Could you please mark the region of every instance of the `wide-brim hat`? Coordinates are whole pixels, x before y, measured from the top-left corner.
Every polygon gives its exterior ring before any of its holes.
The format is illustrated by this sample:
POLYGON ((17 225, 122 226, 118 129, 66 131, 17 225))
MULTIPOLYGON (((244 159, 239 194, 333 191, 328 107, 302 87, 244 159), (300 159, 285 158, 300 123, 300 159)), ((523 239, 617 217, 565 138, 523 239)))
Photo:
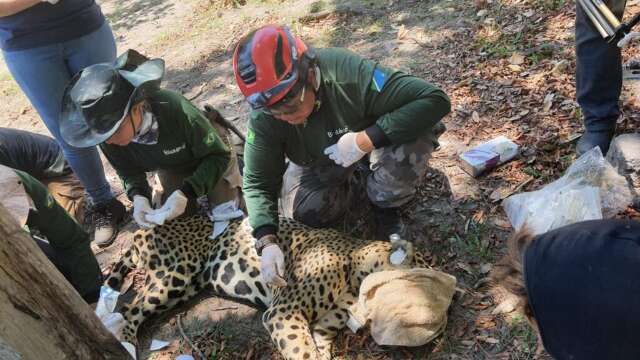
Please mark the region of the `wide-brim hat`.
POLYGON ((165 70, 164 59, 149 59, 134 50, 128 50, 112 63, 100 63, 87 67, 73 77, 64 92, 62 100, 62 109, 60 121, 60 129, 62 137, 69 144, 76 147, 90 147, 104 142, 116 132, 129 112, 132 105, 143 99, 147 93, 155 91, 160 85, 165 70))

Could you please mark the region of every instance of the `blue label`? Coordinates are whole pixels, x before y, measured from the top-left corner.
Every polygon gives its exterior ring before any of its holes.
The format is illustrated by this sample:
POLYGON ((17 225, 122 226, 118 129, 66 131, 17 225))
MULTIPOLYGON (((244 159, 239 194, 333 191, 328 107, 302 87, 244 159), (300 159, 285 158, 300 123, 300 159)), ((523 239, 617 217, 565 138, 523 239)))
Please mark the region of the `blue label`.
POLYGON ((379 69, 375 69, 373 75, 373 84, 375 89, 379 92, 382 90, 385 83, 387 79, 387 75, 379 69))

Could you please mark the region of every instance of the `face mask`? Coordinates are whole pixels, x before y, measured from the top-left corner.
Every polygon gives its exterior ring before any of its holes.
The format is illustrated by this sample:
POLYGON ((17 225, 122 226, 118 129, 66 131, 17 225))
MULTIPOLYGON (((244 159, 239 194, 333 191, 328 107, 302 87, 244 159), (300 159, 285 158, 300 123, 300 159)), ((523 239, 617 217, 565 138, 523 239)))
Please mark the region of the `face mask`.
POLYGON ((151 111, 151 109, 146 108, 142 110, 142 120, 139 131, 135 137, 131 141, 139 144, 150 145, 157 144, 159 135, 158 124, 154 114, 151 111))

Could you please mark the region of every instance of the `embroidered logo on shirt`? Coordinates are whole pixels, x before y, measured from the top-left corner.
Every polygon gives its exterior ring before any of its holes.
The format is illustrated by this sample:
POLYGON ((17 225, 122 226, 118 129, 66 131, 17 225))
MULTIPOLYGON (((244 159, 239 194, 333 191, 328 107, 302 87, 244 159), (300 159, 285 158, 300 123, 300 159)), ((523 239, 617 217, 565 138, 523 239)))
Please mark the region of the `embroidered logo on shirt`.
POLYGON ((255 134, 251 128, 249 128, 247 132, 246 140, 248 144, 253 144, 255 139, 255 134))
POLYGON ((214 143, 216 138, 215 133, 211 132, 209 132, 205 138, 204 141, 205 144, 209 145, 214 143))
POLYGON ((387 79, 387 74, 386 74, 382 71, 378 69, 375 69, 373 74, 372 85, 373 90, 375 90, 379 92, 382 90, 387 79))
POLYGON ((185 149, 186 149, 186 145, 184 142, 183 144, 175 148, 171 149, 163 150, 164 155, 170 155, 175 154, 185 149))
POLYGON ((327 132, 328 137, 331 138, 334 136, 338 136, 346 133, 350 131, 349 130, 348 127, 342 127, 344 128, 340 128, 333 130, 331 130, 327 132))

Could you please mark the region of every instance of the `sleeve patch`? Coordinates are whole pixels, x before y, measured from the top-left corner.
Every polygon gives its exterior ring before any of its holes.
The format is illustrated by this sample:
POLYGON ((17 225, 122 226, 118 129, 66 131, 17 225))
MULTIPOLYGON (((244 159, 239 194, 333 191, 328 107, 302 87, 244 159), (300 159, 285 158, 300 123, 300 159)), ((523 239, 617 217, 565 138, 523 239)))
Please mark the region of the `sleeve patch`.
POLYGON ((376 68, 373 73, 372 86, 373 89, 379 92, 381 92, 387 79, 387 74, 386 74, 382 71, 376 68))
POLYGON ((216 138, 216 134, 210 131, 205 138, 204 142, 206 145, 210 145, 215 143, 216 138))

